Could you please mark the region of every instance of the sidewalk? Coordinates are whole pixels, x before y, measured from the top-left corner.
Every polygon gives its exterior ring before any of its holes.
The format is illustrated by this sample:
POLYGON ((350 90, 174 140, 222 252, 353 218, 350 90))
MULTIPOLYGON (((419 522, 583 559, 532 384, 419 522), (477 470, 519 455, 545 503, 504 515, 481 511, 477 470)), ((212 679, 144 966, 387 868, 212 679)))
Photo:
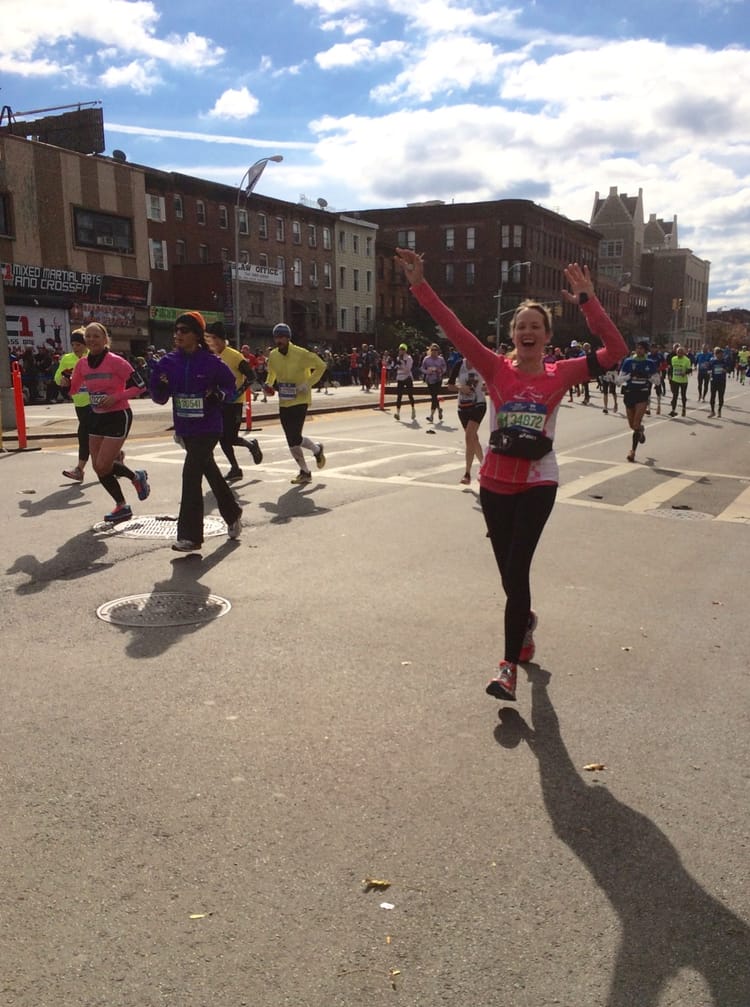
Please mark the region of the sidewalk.
MULTIPOLYGON (((68 402, 49 405, 30 405, 25 408, 27 442, 37 442, 41 440, 75 438, 78 424, 74 406, 68 402)), ((330 413, 379 408, 380 391, 362 392, 358 386, 342 386, 328 391, 312 392, 311 413, 330 413)), ((132 401, 134 420, 130 439, 165 434, 172 425, 171 405, 159 405, 147 398, 132 401)), ((260 397, 252 403, 252 416, 253 426, 264 420, 279 419, 278 397, 273 395, 265 404, 260 397)), ((8 450, 16 450, 18 445, 17 430, 3 430, 3 446, 8 450)), ((415 400, 420 407, 429 402, 429 395, 421 383, 414 387, 415 400)), ((388 385, 386 389, 384 409, 394 408, 396 387, 388 385)), ((440 396, 445 400, 456 398, 455 393, 447 392, 440 396)))

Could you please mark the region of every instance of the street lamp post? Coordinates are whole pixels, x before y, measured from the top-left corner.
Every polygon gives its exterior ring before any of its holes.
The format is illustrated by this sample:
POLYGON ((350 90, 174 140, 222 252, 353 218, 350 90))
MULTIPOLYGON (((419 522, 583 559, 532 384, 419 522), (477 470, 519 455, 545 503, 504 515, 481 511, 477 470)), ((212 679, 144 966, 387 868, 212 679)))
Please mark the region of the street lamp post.
POLYGON ((239 223, 240 201, 243 193, 246 199, 251 195, 264 170, 266 164, 270 161, 277 163, 283 161, 283 155, 278 154, 262 158, 248 168, 242 178, 238 188, 235 209, 235 259, 234 263, 235 273, 234 296, 234 326, 238 350, 240 345, 240 326, 241 322, 240 311, 239 253, 239 223))
MULTIPOLYGON (((500 286, 498 292, 495 296, 497 302, 497 306, 495 324, 495 345, 497 350, 500 344, 500 323, 502 312, 502 303, 503 289, 505 282, 501 272, 500 286)), ((511 271, 517 267, 529 266, 533 263, 529 260, 511 262, 507 271, 508 277, 510 277, 511 271)))

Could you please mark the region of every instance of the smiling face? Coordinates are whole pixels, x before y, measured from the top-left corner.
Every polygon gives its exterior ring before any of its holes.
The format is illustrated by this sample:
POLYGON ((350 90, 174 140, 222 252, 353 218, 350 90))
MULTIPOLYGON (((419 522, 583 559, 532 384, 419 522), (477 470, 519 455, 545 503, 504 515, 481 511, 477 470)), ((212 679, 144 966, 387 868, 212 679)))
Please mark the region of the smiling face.
POLYGON ((95 355, 103 352, 110 342, 106 331, 102 325, 94 321, 85 327, 84 335, 86 346, 91 353, 95 355))
POLYGON ((528 362, 536 359, 540 361, 549 339, 550 329, 549 319, 541 307, 534 306, 520 307, 513 319, 511 334, 519 362, 528 362))

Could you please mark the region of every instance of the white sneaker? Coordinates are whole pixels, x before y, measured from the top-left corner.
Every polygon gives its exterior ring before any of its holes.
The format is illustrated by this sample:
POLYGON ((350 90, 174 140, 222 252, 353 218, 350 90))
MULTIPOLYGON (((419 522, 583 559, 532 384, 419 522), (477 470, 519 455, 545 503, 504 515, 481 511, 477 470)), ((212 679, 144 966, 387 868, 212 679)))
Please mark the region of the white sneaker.
POLYGON ((185 539, 179 539, 171 546, 172 550, 180 552, 187 552, 198 551, 201 549, 201 545, 185 539))

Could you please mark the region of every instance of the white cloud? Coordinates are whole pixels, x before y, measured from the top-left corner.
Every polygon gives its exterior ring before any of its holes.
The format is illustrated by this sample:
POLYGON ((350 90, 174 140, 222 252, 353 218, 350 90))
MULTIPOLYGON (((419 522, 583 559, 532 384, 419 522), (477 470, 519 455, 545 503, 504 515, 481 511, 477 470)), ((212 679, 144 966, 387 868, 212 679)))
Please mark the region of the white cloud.
POLYGON ((229 119, 245 119, 257 113, 260 104, 258 100, 245 86, 238 89, 228 89, 220 96, 208 114, 211 117, 229 119))
POLYGON ((366 29, 368 23, 365 19, 353 16, 346 16, 348 17, 327 19, 321 22, 320 29, 324 31, 339 31, 348 36, 359 34, 366 29))
POLYGON ((99 83, 108 88, 127 87, 140 94, 148 94, 162 81, 156 69, 156 62, 152 60, 139 61, 135 60, 126 65, 109 67, 106 71, 99 76, 99 83))
MULTIPOLYGON (((3 53, 0 59, 0 69, 7 74, 29 76, 63 71, 69 55, 67 46, 74 42, 79 48, 88 44, 96 58, 105 50, 107 60, 131 56, 135 59, 121 68, 107 67, 104 76, 106 86, 114 86, 109 82, 119 78, 125 86, 142 89, 146 75, 137 72, 136 63, 145 60, 161 61, 171 66, 189 66, 192 71, 212 66, 221 61, 225 51, 205 37, 195 34, 159 36, 157 31, 160 14, 150 0, 99 0, 95 3, 84 0, 3 0, 3 53)), ((83 58, 80 51, 75 60, 83 58)))
POLYGON ((316 54, 315 61, 321 69, 326 70, 342 67, 356 66, 365 63, 385 62, 399 56, 405 49, 405 43, 398 41, 388 41, 376 45, 368 38, 359 38, 349 43, 342 43, 335 45, 326 51, 316 54))

